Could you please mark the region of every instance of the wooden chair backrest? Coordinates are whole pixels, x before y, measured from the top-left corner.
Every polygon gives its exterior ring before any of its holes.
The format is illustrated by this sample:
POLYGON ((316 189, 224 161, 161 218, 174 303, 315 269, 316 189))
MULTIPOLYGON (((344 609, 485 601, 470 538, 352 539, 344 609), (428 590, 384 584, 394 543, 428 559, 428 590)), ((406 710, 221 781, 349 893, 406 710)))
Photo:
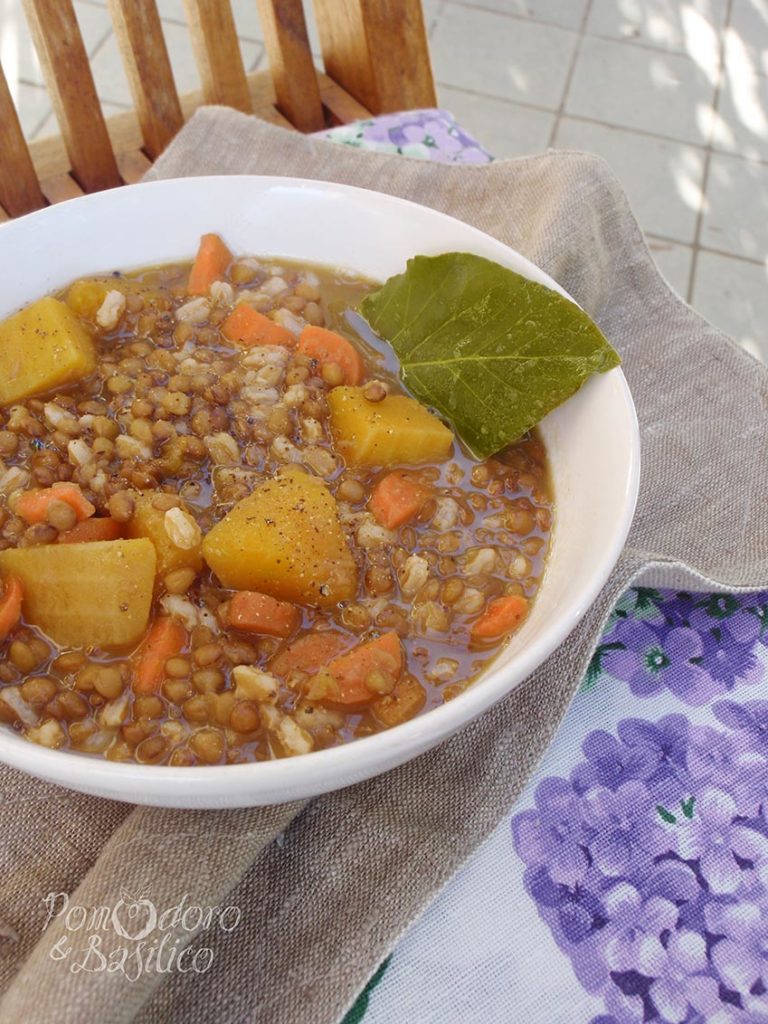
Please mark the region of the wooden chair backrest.
POLYGON ((194 110, 203 103, 224 104, 304 132, 385 112, 435 105, 436 99, 420 0, 313 0, 325 71, 314 68, 302 0, 253 0, 258 6, 269 65, 268 72, 245 73, 230 0, 183 0, 202 89, 179 98, 155 0, 108 0, 111 18, 136 108, 105 121, 71 0, 23 0, 27 21, 62 135, 27 144, 5 76, 0 66, 0 219, 16 216, 66 198, 135 181, 146 171, 194 110))

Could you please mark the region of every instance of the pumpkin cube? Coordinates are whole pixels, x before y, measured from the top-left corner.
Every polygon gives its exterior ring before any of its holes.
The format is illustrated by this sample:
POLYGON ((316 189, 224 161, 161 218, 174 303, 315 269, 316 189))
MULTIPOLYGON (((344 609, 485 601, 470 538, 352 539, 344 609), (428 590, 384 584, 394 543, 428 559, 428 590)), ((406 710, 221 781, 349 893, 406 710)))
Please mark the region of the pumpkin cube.
POLYGON ((283 470, 274 478, 262 484, 235 505, 225 517, 209 531, 203 542, 203 556, 224 586, 242 590, 255 590, 279 599, 325 608, 353 597, 357 586, 357 568, 340 523, 335 499, 323 481, 292 465, 283 470))
POLYGON ((96 364, 96 354, 90 333, 68 306, 51 296, 37 301, 9 318, 0 325, 0 405, 6 405, 79 379, 92 373, 96 364))
POLYGON ((92 321, 96 321, 96 316, 108 293, 114 286, 105 279, 84 279, 78 280, 71 285, 66 296, 66 304, 79 316, 92 321))
POLYGON ((413 398, 403 395, 388 395, 382 400, 374 402, 367 399, 362 388, 342 386, 332 389, 328 396, 332 431, 337 448, 350 465, 371 466, 414 465, 445 460, 450 455, 453 445, 453 433, 440 420, 413 398))
POLYGON ((195 542, 186 547, 181 547, 174 541, 178 538, 166 518, 166 511, 156 508, 152 503, 151 495, 143 494, 136 498, 134 513, 125 530, 129 538, 147 538, 154 546, 157 556, 157 572, 160 577, 178 568, 190 568, 197 572, 203 567, 201 537, 196 538, 195 542))
POLYGON ((95 646, 103 648, 124 647, 137 642, 146 629, 153 596, 156 558, 155 550, 150 541, 139 539, 92 542, 11 549, 0 552, 0 576, 12 575, 21 579, 24 591, 23 614, 27 622, 37 626, 58 644, 66 647, 95 646))

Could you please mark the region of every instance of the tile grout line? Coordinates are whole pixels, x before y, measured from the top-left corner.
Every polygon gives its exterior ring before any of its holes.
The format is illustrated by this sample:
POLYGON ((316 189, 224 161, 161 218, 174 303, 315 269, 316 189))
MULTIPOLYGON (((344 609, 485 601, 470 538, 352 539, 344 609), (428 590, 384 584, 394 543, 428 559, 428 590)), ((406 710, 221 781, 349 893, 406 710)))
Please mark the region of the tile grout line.
MULTIPOLYGON (((707 149, 711 148, 713 154, 757 166, 768 166, 768 157, 764 158, 726 150, 716 149, 707 141, 693 141, 632 126, 622 125, 563 110, 562 115, 578 122, 642 137, 692 148, 701 151, 702 155, 706 155, 707 149)), ((458 86, 437 78, 436 86, 480 99, 486 99, 531 111, 550 115, 557 114, 560 110, 531 103, 524 100, 507 98, 499 95, 458 86)))
MULTIPOLYGON (((428 41, 431 43, 433 37, 445 6, 445 0, 438 0, 437 4, 437 8, 429 24, 427 24, 426 14, 424 14, 425 25, 427 32, 428 41)), ((423 6, 422 4, 422 12, 424 13, 423 6)))
MULTIPOLYGON (((573 34, 579 34, 582 30, 542 17, 537 17, 513 11, 506 11, 460 0, 443 0, 443 9, 448 6, 459 7, 472 11, 481 11, 486 14, 492 14, 520 22, 537 25, 547 28, 554 28, 573 34)), ((646 40, 626 36, 612 35, 600 31, 584 33, 589 38, 608 43, 623 45, 661 55, 691 59, 686 50, 662 46, 646 40)), ((724 31, 725 20, 722 25, 712 25, 713 30, 718 33, 724 31)), ((760 78, 768 78, 768 74, 763 74, 758 69, 757 73, 760 78)), ((88 3, 96 0, 87 0, 88 3)))
POLYGON ((726 251, 704 244, 699 243, 697 247, 698 253, 710 254, 731 260, 762 268, 765 269, 765 260, 750 257, 726 251))
MULTIPOLYGON (((722 258, 747 264, 752 266, 764 268, 765 260, 735 253, 706 244, 698 244, 699 252, 718 256, 722 258)), ((644 238, 651 242, 659 242, 670 247, 690 249, 693 254, 694 243, 684 241, 653 231, 647 231, 641 228, 644 238)))
POLYGON ((580 22, 578 35, 572 58, 564 84, 560 103, 554 117, 547 148, 554 148, 555 140, 560 127, 575 71, 579 59, 586 34, 585 30, 591 12, 593 0, 587 0, 580 22))
POLYGON ((712 110, 713 114, 708 141, 705 150, 701 189, 701 200, 696 220, 693 247, 693 251, 686 295, 687 302, 692 306, 698 264, 698 260, 701 249, 701 238, 706 207, 710 170, 714 151, 712 147, 715 129, 715 116, 726 75, 726 36, 730 27, 734 0, 727 0, 726 14, 722 32, 722 40, 720 46, 720 65, 716 87, 712 99, 712 110))
POLYGON ((488 93, 462 87, 459 87, 454 84, 440 79, 438 76, 435 80, 437 87, 450 89, 455 92, 459 92, 475 98, 499 102, 521 107, 532 111, 551 115, 556 112, 550 107, 541 106, 534 103, 530 103, 523 100, 512 99, 495 94, 488 93))

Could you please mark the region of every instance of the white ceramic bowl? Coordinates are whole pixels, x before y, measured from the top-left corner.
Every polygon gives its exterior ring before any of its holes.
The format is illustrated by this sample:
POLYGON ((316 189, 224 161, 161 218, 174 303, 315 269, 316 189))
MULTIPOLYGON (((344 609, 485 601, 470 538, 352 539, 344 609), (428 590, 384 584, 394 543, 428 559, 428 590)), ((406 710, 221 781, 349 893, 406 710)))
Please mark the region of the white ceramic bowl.
MULTIPOLYGON (((336 748, 271 762, 188 768, 117 763, 31 744, 6 727, 0 728, 0 759, 17 768, 73 789, 118 800, 175 807, 232 807, 276 803, 310 796, 352 784, 399 765, 446 738, 524 681, 580 621, 606 580, 624 544, 635 506, 639 475, 639 436, 632 399, 620 368, 592 378, 579 393, 545 419, 541 427, 549 455, 555 491, 556 515, 548 566, 530 617, 481 679, 456 699, 396 728, 336 748)), ((236 252, 296 258, 352 269, 379 281, 402 270, 409 256, 459 250, 475 252, 562 292, 553 280, 516 252, 472 227, 424 207, 371 191, 309 180, 243 176, 180 179, 127 187, 74 200, 0 226, 0 258, 12 273, 0 274, 0 317, 82 275, 191 258, 203 232, 218 231, 236 252)))

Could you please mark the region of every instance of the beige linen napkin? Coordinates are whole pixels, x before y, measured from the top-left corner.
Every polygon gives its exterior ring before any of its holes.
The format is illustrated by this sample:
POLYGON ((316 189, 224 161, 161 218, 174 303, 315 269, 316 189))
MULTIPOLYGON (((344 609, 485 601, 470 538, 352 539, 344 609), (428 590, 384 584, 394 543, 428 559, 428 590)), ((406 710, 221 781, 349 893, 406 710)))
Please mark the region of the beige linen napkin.
POLYGON ((752 589, 768 585, 768 457, 768 372, 690 309, 662 282, 619 185, 603 162, 585 154, 560 152, 473 168, 423 163, 349 149, 293 134, 223 108, 200 110, 150 173, 150 178, 235 173, 288 174, 349 183, 403 196, 458 216, 520 250, 560 282, 592 315, 622 355, 641 423, 644 465, 638 510, 627 548, 604 590, 582 624, 528 682, 450 741, 387 775, 301 805, 238 811, 187 812, 128 807, 81 797, 0 768, 0 1022, 76 1022, 328 1024, 338 1020, 384 955, 510 806, 550 741, 578 685, 612 604, 632 580, 706 588, 752 589), (165 934, 199 956, 198 970, 108 971, 95 956, 78 970, 88 938, 97 930, 102 955, 124 956, 139 943, 119 933, 139 934, 149 902, 158 915, 182 902, 195 907, 229 907, 229 917, 195 927, 195 916, 152 930, 147 943, 165 934), (109 928, 79 926, 80 906, 115 910, 109 928), (61 910, 65 896, 43 902, 48 893, 70 893, 71 918, 57 917, 44 933, 48 907, 61 910))

